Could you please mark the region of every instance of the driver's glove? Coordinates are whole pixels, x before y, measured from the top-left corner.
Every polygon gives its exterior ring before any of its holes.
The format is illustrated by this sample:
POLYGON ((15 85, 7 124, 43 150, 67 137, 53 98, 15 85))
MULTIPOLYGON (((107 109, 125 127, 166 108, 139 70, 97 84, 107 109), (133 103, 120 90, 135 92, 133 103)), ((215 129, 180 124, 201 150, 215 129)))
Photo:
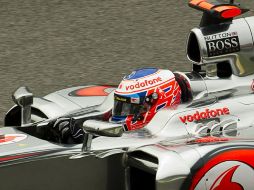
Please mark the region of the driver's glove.
POLYGON ((55 122, 53 126, 53 129, 59 133, 59 137, 61 142, 64 143, 70 144, 75 143, 82 143, 83 141, 84 136, 84 132, 82 128, 76 125, 72 125, 71 120, 71 118, 58 118, 55 122))

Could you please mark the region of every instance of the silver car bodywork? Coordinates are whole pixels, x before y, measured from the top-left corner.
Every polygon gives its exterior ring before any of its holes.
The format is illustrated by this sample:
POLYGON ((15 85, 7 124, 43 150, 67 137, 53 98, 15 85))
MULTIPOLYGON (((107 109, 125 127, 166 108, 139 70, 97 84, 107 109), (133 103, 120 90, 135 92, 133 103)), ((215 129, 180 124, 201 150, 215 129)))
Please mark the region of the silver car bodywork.
MULTIPOLYGON (((179 189, 203 189, 216 190, 225 188, 232 189, 253 189, 254 169, 254 120, 253 115, 254 111, 254 82, 253 39, 254 17, 249 17, 196 28, 191 31, 187 43, 187 49, 188 57, 193 64, 193 72, 175 72, 183 78, 191 96, 188 101, 184 102, 176 109, 164 109, 159 111, 147 126, 140 130, 123 132, 116 130, 108 131, 110 127, 117 130, 117 126, 90 119, 94 115, 104 113, 113 107, 113 99, 114 87, 104 86, 91 86, 70 88, 53 93, 42 98, 34 98, 32 108, 32 120, 36 121, 52 119, 71 114, 76 119, 82 117, 87 119, 83 125, 87 132, 100 134, 119 133, 120 137, 99 136, 90 142, 76 145, 66 145, 54 143, 39 139, 13 128, 7 127, 1 129, 1 133, 5 134, 2 139, 6 138, 8 134, 14 134, 22 136, 21 140, 13 141, 9 144, 0 144, 0 166, 3 167, 24 164, 34 161, 40 165, 40 161, 45 159, 69 163, 79 163, 75 166, 69 165, 70 170, 83 164, 91 165, 95 161, 90 156, 102 158, 104 166, 120 168, 117 172, 111 171, 109 174, 125 181, 125 190, 142 189, 172 190, 179 189), (107 165, 109 156, 120 154, 112 165, 107 165), (101 90, 98 94, 86 93, 91 88, 97 88, 101 90), (98 125, 105 126, 105 131, 99 131, 98 125), (219 43, 217 51, 215 43, 219 43), (230 47, 229 42, 233 42, 230 47)), ((20 107, 16 105, 6 114, 5 125, 21 125, 21 121, 17 119, 21 113, 20 107)), ((108 186, 102 188, 113 189, 123 188, 123 183, 116 187, 108 186)), ((84 188, 84 184, 79 182, 78 189, 84 188)), ((107 179, 105 169, 101 179, 107 179)), ((84 168, 84 173, 88 173, 84 168)))

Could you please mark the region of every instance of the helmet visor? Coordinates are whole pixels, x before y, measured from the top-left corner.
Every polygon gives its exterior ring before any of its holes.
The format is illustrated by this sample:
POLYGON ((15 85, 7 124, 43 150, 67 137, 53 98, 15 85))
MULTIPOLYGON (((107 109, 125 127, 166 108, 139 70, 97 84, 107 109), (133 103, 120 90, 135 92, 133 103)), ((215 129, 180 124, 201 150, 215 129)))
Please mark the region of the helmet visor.
POLYGON ((113 115, 116 116, 123 116, 134 115, 146 112, 148 109, 149 108, 145 105, 141 104, 137 104, 131 103, 126 99, 123 101, 122 102, 119 98, 115 98, 114 102, 113 115))

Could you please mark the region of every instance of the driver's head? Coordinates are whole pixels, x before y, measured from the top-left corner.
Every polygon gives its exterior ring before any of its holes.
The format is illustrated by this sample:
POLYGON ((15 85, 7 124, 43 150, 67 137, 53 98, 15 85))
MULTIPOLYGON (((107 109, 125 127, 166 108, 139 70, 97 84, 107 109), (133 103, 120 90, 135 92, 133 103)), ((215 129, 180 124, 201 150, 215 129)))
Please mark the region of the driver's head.
POLYGON ((114 98, 114 106, 112 116, 112 121, 119 122, 125 122, 126 130, 133 130, 138 129, 143 127, 151 120, 158 110, 168 107, 172 107, 176 106, 180 104, 181 98, 181 90, 176 80, 174 75, 171 71, 167 70, 163 70, 154 68, 145 68, 134 71, 123 79, 115 91, 114 98))

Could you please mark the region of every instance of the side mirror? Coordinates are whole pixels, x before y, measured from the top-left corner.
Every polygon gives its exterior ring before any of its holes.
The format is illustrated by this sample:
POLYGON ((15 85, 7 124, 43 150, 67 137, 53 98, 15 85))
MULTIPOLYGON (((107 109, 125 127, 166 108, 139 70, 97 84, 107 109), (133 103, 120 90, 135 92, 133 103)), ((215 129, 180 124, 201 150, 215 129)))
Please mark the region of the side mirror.
POLYGON ((88 133, 89 133, 101 136, 115 137, 119 137, 122 136, 124 130, 122 124, 117 124, 106 122, 95 120, 88 120, 83 123, 83 129, 88 133))
POLYGON ((31 106, 33 103, 33 95, 27 87, 20 87, 13 93, 12 98, 15 104, 16 104, 21 107, 21 126, 22 126, 31 122, 31 106))
POLYGON ((120 124, 114 124, 112 123, 95 120, 86 120, 83 124, 83 129, 86 133, 85 132, 84 140, 82 148, 82 152, 88 152, 88 154, 91 150, 91 147, 93 135, 105 136, 112 137, 118 137, 122 136, 124 129, 123 131, 123 126, 120 124))

